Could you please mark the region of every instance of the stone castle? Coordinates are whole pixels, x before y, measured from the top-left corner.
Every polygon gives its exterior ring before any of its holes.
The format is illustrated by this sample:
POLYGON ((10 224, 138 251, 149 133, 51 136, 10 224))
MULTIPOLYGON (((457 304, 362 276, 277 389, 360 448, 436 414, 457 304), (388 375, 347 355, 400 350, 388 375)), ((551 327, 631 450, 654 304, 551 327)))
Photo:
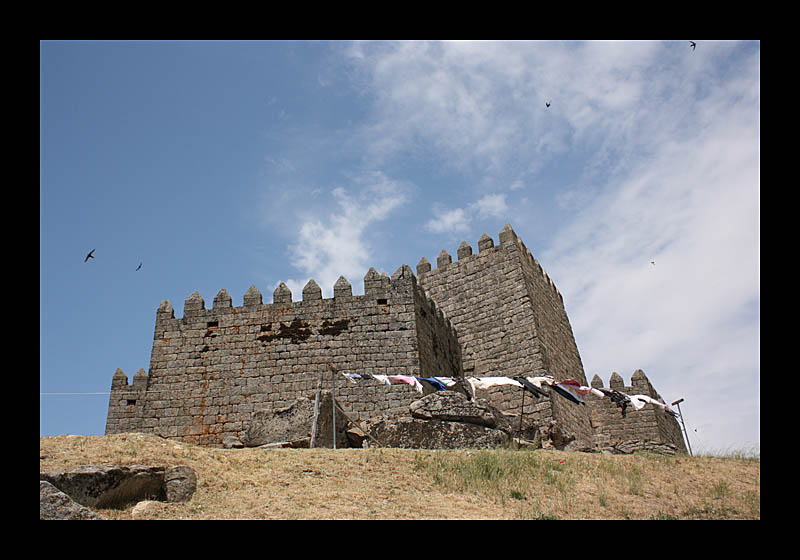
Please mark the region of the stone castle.
MULTIPOLYGON (((301 301, 293 301, 291 292, 283 282, 273 293, 273 303, 267 305, 254 285, 244 294, 242 307, 235 307, 225 288, 216 295, 210 310, 196 291, 184 301, 183 318, 176 318, 170 301, 163 301, 157 311, 149 373, 141 369, 134 375, 132 386, 119 368, 113 376, 105 434, 148 431, 167 438, 218 447, 229 438, 240 439, 255 413, 279 411, 297 399, 315 394, 320 376, 330 380, 331 371, 424 377, 537 376, 549 374, 560 380, 571 378, 588 385, 560 291, 508 224, 499 234, 498 245, 486 233, 479 239, 477 254, 465 240, 457 250, 457 260, 442 250, 435 270, 423 256, 414 272, 404 264, 390 277, 371 268, 364 278, 364 295, 354 296, 350 283, 342 276, 333 287, 333 298, 325 299, 313 278, 303 289, 301 301)), ((676 420, 656 407, 628 411, 624 418, 611 400, 587 395, 584 407, 557 396, 524 400, 516 388, 505 385, 479 391, 479 395, 508 416, 522 416, 553 447, 587 450, 633 439, 667 443, 685 452, 682 434, 676 420)), ((354 418, 363 420, 406 415, 409 405, 421 396, 413 387, 400 383, 388 386, 374 380, 356 385, 340 381, 336 388, 336 401, 354 418)), ((609 388, 661 398, 640 369, 627 387, 617 373, 611 375, 609 388)), ((603 387, 603 382, 595 374, 590 386, 603 387)))

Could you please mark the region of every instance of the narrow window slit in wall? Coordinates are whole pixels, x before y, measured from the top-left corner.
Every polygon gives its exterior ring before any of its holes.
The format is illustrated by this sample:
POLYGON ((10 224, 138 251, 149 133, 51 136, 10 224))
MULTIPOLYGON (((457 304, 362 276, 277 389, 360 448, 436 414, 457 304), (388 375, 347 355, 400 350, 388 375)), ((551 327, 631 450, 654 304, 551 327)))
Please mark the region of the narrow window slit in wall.
POLYGON ((377 299, 377 303, 380 304, 387 304, 388 302, 388 300, 386 299, 377 299))

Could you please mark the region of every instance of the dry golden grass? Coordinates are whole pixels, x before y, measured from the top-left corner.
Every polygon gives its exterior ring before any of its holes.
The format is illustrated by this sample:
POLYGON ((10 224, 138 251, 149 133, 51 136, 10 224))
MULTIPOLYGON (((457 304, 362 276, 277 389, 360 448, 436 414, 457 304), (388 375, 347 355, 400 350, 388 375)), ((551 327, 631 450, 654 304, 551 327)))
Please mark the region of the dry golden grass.
MULTIPOLYGON (((387 449, 211 449, 142 434, 121 434, 109 436, 61 436, 40 438, 40 471, 51 471, 86 464, 115 464, 188 465, 198 474, 198 488, 189 503, 160 503, 140 518, 147 519, 589 519, 760 519, 760 459, 639 455, 607 455, 541 450, 450 451, 387 449)), ((132 503, 126 510, 100 510, 101 515, 113 519, 131 519, 132 503)))

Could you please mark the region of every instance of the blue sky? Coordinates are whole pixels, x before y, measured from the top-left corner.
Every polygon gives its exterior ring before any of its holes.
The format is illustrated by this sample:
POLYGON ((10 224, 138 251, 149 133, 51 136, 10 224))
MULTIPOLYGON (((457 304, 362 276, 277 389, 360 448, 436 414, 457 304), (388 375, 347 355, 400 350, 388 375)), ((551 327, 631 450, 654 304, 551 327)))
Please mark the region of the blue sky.
POLYGON ((390 273, 425 256, 432 264, 443 248, 454 256, 462 239, 474 246, 484 231, 497 240, 499 231, 509 222, 555 282, 563 296, 588 379, 597 373, 606 383, 614 370, 626 380, 641 367, 667 402, 679 397, 694 451, 760 450, 760 43, 728 41, 670 41, 286 42, 41 42, 40 47, 40 435, 103 434, 112 374, 119 367, 130 377, 149 363, 156 309, 167 298, 181 317, 184 300, 197 289, 208 306, 223 287, 238 306, 251 284, 270 302, 277 283, 286 281, 297 301, 308 278, 314 278, 329 298, 338 275, 346 276, 359 294, 368 268, 390 273))

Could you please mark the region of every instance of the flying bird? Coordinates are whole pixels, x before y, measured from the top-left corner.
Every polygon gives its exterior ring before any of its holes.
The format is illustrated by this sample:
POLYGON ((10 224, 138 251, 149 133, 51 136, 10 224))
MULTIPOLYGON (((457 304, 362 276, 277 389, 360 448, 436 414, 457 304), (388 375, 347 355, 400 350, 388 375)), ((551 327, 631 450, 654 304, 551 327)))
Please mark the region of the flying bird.
POLYGON ((96 249, 92 249, 87 255, 84 262, 86 262, 90 259, 88 258, 94 258, 93 254, 95 250, 96 249))
POLYGON ((694 51, 696 47, 696 42, 692 41, 688 41, 690 42, 690 45, 693 50, 694 51))
POLYGON ((551 104, 551 102, 549 101, 547 102, 546 103, 546 107, 548 107, 549 108, 551 104))
POLYGON ((655 265, 655 261, 650 261, 651 265, 655 266, 653 265, 655 265))
POLYGON ((136 269, 136 271, 140 270, 142 266, 142 262, 141 261, 136 269))

